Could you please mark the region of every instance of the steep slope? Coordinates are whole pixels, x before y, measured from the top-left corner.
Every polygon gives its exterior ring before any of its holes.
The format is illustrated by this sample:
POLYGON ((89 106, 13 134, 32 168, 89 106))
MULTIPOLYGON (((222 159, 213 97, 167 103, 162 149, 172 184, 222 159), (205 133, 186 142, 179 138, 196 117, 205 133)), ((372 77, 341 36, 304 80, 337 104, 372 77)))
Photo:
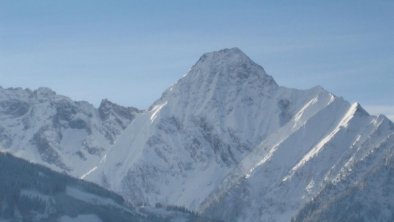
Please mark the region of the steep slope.
MULTIPOLYGON (((360 181, 355 172, 361 161, 383 143, 393 134, 393 128, 391 122, 384 117, 370 117, 358 104, 354 104, 348 111, 343 113, 343 117, 335 120, 331 124, 331 129, 326 131, 324 121, 330 121, 330 115, 325 114, 319 117, 310 119, 298 133, 292 134, 282 141, 274 146, 262 144, 261 149, 266 149, 269 154, 262 154, 263 161, 258 163, 251 173, 242 178, 239 183, 224 192, 221 196, 213 195, 203 208, 207 214, 217 218, 228 219, 237 218, 237 221, 255 221, 258 217, 258 221, 289 221, 306 203, 314 198, 323 189, 333 183, 337 183, 345 179, 355 182, 360 181), (237 209, 229 214, 228 209, 237 209), (317 125, 313 121, 319 121, 317 125)), ((379 156, 374 163, 381 162, 384 156, 379 156)), ((339 109, 335 108, 327 113, 333 113, 339 109)), ((365 168, 358 173, 369 171, 365 168)))
MULTIPOLYGON (((362 159, 351 167, 352 170, 343 172, 340 176, 345 179, 333 181, 329 184, 311 201, 305 205, 295 218, 294 221, 368 221, 394 221, 394 198, 393 193, 394 183, 394 168, 394 161, 393 157, 394 153, 394 133, 391 133, 378 144, 372 147, 363 155, 362 159), (347 174, 347 176, 342 175, 347 174)), ((393 132, 394 125, 386 123, 386 127, 390 127, 393 132)))
POLYGON ((116 138, 129 124, 139 112, 137 109, 121 107, 106 100, 103 100, 98 110, 87 102, 75 102, 66 97, 58 95, 49 89, 43 88, 33 91, 26 89, 14 88, 6 89, 0 88, 0 149, 25 159, 48 166, 55 170, 68 173, 74 176, 79 177, 96 165, 107 151, 111 144, 115 142, 116 138))
POLYGON ((0 153, 0 221, 7 221, 20 222, 24 221, 39 222, 50 222, 54 221, 65 222, 71 221, 96 222, 106 222, 115 221, 119 222, 188 221, 210 221, 205 218, 201 218, 194 214, 184 211, 175 209, 146 207, 142 208, 136 208, 129 205, 118 195, 92 184, 57 173, 42 166, 36 165, 14 157, 8 154, 0 153))
POLYGON ((131 201, 154 203, 167 203, 186 207, 226 221, 289 221, 303 205, 313 198, 331 181, 338 180, 373 147, 382 142, 392 130, 386 127, 389 121, 383 117, 374 117, 365 112, 359 104, 351 104, 319 87, 306 90, 297 90, 278 86, 268 74, 237 48, 204 54, 185 76, 165 92, 161 98, 152 105, 150 109, 136 118, 124 132, 98 168, 86 178, 118 192, 131 201))

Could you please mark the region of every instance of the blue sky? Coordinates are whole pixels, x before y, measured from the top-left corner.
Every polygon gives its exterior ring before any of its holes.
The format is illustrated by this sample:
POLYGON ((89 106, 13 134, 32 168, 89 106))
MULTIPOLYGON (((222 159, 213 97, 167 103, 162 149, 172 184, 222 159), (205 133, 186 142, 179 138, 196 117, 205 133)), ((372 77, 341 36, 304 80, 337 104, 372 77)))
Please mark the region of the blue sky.
POLYGON ((146 108, 189 69, 204 52, 237 46, 263 67, 281 85, 297 88, 306 88, 319 85, 351 101, 358 101, 373 112, 382 112, 394 116, 394 0, 298 1, 240 1, 189 0, 155 1, 119 0, 115 1, 91 0, 0 0, 0 85, 4 87, 25 87, 34 88, 45 86, 74 99, 90 101, 97 106, 102 98, 107 98, 120 104, 146 108))

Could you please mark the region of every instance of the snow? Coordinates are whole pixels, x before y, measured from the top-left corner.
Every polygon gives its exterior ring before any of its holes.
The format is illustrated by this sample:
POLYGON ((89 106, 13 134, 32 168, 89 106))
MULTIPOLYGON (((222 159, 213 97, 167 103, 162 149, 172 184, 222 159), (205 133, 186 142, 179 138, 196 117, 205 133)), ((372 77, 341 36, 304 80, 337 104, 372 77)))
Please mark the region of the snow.
POLYGON ((157 115, 162 108, 168 103, 166 102, 162 103, 164 104, 159 104, 155 106, 154 107, 151 112, 152 112, 151 116, 150 118, 152 122, 154 121, 157 116, 157 115))
POLYGON ((306 103, 304 107, 302 107, 300 111, 295 115, 295 122, 298 123, 301 119, 301 118, 303 115, 305 111, 305 110, 309 109, 307 108, 314 104, 318 101, 318 97, 316 96, 307 103, 306 103))
POLYGON ((87 176, 93 172, 97 169, 97 166, 96 166, 91 169, 86 173, 81 176, 80 179, 83 179, 87 176))

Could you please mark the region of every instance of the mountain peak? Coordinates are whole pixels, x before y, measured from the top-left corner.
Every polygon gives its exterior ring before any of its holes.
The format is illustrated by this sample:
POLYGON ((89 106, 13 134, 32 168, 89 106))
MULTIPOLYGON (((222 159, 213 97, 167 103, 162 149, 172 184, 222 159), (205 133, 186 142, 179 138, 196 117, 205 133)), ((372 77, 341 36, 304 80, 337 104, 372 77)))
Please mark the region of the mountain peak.
POLYGON ((186 104, 193 109, 198 109, 202 111, 216 107, 220 104, 232 104, 236 101, 243 101, 242 103, 253 100, 252 98, 260 99, 265 96, 271 96, 278 88, 278 86, 272 77, 267 74, 262 67, 254 62, 238 48, 232 48, 230 49, 224 49, 203 54, 200 58, 187 74, 165 92, 160 99, 153 104, 149 109, 150 111, 155 107, 161 107, 169 102, 179 104, 173 106, 186 108, 186 104))
POLYGON ((256 65, 247 55, 238 48, 229 48, 231 49, 226 48, 218 51, 209 52, 202 55, 198 61, 195 66, 208 65, 225 65, 229 66, 234 65, 232 66, 239 65, 256 65))
POLYGON ((247 57, 247 56, 243 51, 236 47, 232 48, 227 48, 216 51, 215 51, 204 53, 202 57, 217 56, 234 56, 247 57))
POLYGON ((227 49, 224 49, 203 54, 185 77, 196 83, 202 80, 208 80, 208 82, 215 80, 215 82, 242 84, 253 82, 258 83, 262 83, 266 86, 268 85, 276 87, 277 85, 273 78, 267 74, 264 69, 253 61, 243 52, 238 48, 231 48, 227 49))

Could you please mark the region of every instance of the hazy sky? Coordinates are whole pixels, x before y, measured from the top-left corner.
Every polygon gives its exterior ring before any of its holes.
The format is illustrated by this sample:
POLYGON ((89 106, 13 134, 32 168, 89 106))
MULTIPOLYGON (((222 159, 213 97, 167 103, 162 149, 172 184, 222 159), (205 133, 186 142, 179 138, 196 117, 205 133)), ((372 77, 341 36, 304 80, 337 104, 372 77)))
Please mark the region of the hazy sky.
POLYGON ((204 52, 237 46, 258 63, 281 85, 298 88, 306 88, 319 85, 351 101, 358 101, 371 112, 383 112, 394 117, 394 0, 297 1, 256 1, 174 0, 170 1, 134 0, 0 0, 0 85, 4 87, 23 87, 36 88, 40 86, 47 86, 62 94, 78 100, 87 100, 97 105, 103 97, 121 104, 146 108, 189 69, 204 52))

